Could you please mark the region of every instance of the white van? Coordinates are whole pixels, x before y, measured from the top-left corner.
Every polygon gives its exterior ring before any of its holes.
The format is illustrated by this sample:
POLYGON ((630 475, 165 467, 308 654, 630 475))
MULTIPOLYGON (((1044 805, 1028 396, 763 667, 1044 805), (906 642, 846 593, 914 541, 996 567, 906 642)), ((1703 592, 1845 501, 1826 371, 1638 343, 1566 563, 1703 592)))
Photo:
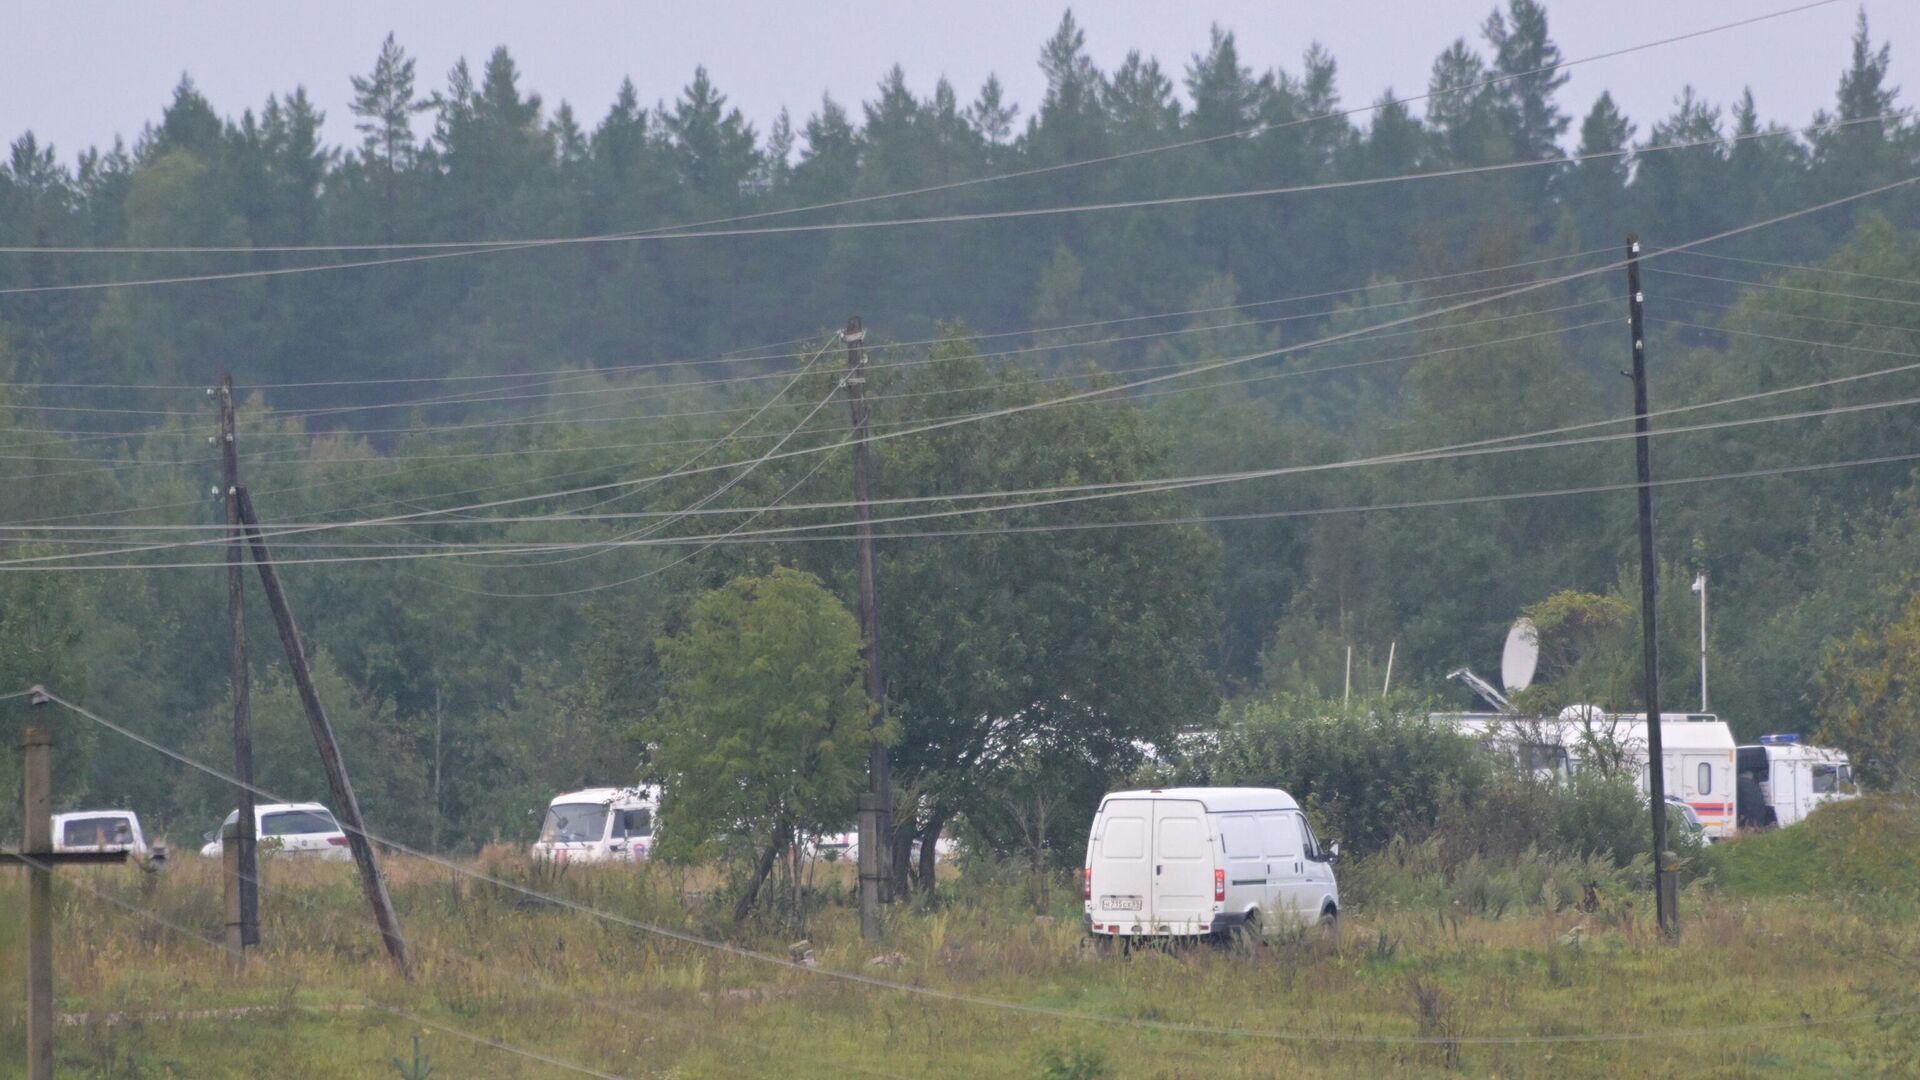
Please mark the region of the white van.
POLYGON ((58 853, 96 851, 116 852, 123 851, 136 858, 143 858, 150 853, 137 813, 130 811, 108 809, 70 812, 52 815, 51 822, 54 851, 58 853))
POLYGON ((1110 793, 1103 800, 1092 825, 1083 872, 1083 898, 1088 932, 1096 936, 1157 937, 1219 935, 1291 920, 1334 920, 1339 913, 1339 896, 1332 868, 1339 845, 1320 846, 1295 800, 1282 790, 1258 788, 1170 788, 1110 793))
POLYGON ((529 852, 534 859, 573 862, 637 861, 646 859, 653 843, 655 818, 659 809, 660 789, 656 786, 625 788, 596 788, 560 794, 551 801, 538 839, 529 852))
POLYGON ((1744 829, 1791 825, 1800 821, 1821 804, 1857 797, 1859 793, 1848 757, 1843 751, 1804 744, 1798 734, 1762 735, 1759 745, 1744 745, 1737 748, 1740 783, 1739 823, 1744 829))

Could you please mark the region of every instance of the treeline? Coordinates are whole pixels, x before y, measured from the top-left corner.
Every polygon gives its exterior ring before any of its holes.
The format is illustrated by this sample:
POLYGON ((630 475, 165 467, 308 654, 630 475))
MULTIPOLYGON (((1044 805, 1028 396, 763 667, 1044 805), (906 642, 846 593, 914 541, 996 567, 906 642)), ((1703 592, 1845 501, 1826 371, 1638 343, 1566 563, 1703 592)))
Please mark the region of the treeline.
MULTIPOLYGON (((1140 53, 1099 71, 1071 14, 1040 52, 1048 91, 1029 112, 990 81, 968 99, 943 81, 923 98, 897 67, 857 109, 832 102, 757 132, 701 71, 675 101, 645 106, 628 85, 597 122, 524 88, 505 48, 430 91, 392 38, 353 88, 360 145, 332 148, 303 89, 227 118, 188 81, 134 142, 65 159, 23 134, 0 172, 0 244, 37 247, 240 248, 228 253, 0 254, 0 291, 0 317, 10 427, 0 521, 126 524, 214 522, 209 406, 198 388, 230 370, 243 385, 242 469, 266 517, 286 522, 345 520, 513 499, 511 515, 677 511, 710 496, 736 472, 666 475, 747 421, 704 465, 733 461, 742 477, 711 509, 842 502, 851 485, 843 452, 749 463, 791 430, 789 451, 843 439, 833 327, 857 310, 873 329, 875 430, 886 431, 1277 350, 1616 259, 1630 230, 1657 249, 1913 176, 1920 148, 1862 19, 1831 110, 1787 125, 1763 123, 1753 95, 1721 107, 1684 92, 1670 116, 1636 125, 1605 95, 1580 110, 1560 100, 1562 58, 1538 3, 1516 0, 1434 61, 1425 102, 1345 116, 1333 57, 1314 47, 1296 70, 1250 71, 1227 31, 1177 72, 1140 53), (479 254, 378 245, 773 229, 1319 185, 1321 190, 1143 208, 952 223, 578 243, 479 254), (50 289, 100 281, 266 271, 418 255, 418 262, 122 289, 50 289), (1349 183, 1454 170, 1416 183, 1349 183)), ((1387 331, 1178 378, 1132 393, 877 443, 878 495, 898 500, 880 558, 886 663, 908 813, 929 834, 959 814, 1008 848, 1084 827, 1084 796, 1137 767, 1145 746, 1214 719, 1221 698, 1265 691, 1338 695, 1392 686, 1465 700, 1441 677, 1462 662, 1492 668, 1504 624, 1559 591, 1630 595, 1631 495, 1588 491, 1631 479, 1630 445, 1602 440, 1352 469, 1339 461, 1565 429, 1625 412, 1622 281, 1613 271, 1387 331), (983 514, 945 496, 1292 467, 1269 478, 983 514)), ((1896 367, 1915 349, 1918 198, 1910 187, 1809 215, 1648 265, 1656 408, 1744 399, 1662 420, 1709 429, 1661 437, 1655 467, 1667 479, 1764 474, 1661 489, 1670 701, 1695 694, 1693 572, 1711 579, 1714 705, 1742 731, 1811 729, 1846 677, 1820 674, 1832 644, 1899 611, 1916 546, 1906 416, 1896 405, 1739 427, 1727 422, 1901 399, 1920 379, 1905 370, 1798 393, 1788 388, 1896 367)), ((324 686, 376 819, 401 838, 450 846, 529 838, 540 801, 561 787, 640 776, 662 698, 658 640, 682 630, 695 597, 734 578, 790 565, 852 598, 845 506, 791 512, 369 529, 290 536, 281 551, 324 686), (585 543, 618 548, 449 554, 436 543, 585 543), (744 538, 801 523, 840 539, 744 538)), ((5 574, 0 689, 43 681, 212 762, 225 755, 224 574, 196 567, 5 574)), ((192 833, 218 814, 221 788, 110 736, 75 726, 66 791, 134 807, 192 833)), ((321 789, 263 608, 252 617, 262 784, 304 798, 321 789)), ((207 546, 113 555, 156 534, 88 533, 104 564, 218 559, 207 546)), ((13 558, 74 553, 79 542, 14 530, 13 558)))

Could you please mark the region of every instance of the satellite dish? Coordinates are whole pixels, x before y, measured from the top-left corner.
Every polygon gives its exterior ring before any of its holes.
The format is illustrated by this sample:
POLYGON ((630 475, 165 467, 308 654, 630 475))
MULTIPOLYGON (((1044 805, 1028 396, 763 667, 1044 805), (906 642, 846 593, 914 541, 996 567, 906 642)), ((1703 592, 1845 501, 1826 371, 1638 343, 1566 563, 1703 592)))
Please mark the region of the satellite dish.
POLYGON ((1501 670, 1504 687, 1510 693, 1524 690, 1531 684, 1536 670, 1539 653, 1537 630, 1530 620, 1523 618, 1514 623, 1508 633, 1503 651, 1501 670))

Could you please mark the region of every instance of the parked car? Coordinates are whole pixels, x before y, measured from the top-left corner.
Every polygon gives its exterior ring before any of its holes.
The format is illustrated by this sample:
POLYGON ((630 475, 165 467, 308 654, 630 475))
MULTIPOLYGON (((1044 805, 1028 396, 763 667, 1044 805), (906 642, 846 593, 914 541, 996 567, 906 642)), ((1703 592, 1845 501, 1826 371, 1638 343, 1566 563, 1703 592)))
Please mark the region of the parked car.
POLYGON ((1339 844, 1320 845, 1293 797, 1275 788, 1172 788, 1110 793, 1104 797, 1092 825, 1083 872, 1085 921, 1089 933, 1099 937, 1174 937, 1259 932, 1260 926, 1287 921, 1334 921, 1341 907, 1333 869, 1339 844))
POLYGON ((138 815, 128 810, 107 809, 77 811, 53 815, 51 820, 54 852, 108 851, 125 851, 135 858, 146 858, 150 853, 138 815))
MULTIPOLYGON (((256 839, 262 854, 296 856, 346 862, 352 857, 348 839, 329 810, 322 803, 310 802, 287 804, 255 804, 256 839)), ((212 858, 223 856, 222 838, 225 828, 237 822, 237 809, 224 819, 221 829, 206 833, 201 855, 212 858)))
POLYGON ((1705 843, 1705 838, 1703 821, 1697 811, 1683 799, 1673 796, 1667 796, 1665 800, 1669 810, 1669 831, 1682 831, 1698 843, 1705 843))
POLYGON ((660 788, 649 786, 629 788, 596 788, 560 794, 550 802, 539 836, 529 852, 534 859, 570 862, 638 861, 646 859, 654 842, 654 819, 658 811, 660 788))

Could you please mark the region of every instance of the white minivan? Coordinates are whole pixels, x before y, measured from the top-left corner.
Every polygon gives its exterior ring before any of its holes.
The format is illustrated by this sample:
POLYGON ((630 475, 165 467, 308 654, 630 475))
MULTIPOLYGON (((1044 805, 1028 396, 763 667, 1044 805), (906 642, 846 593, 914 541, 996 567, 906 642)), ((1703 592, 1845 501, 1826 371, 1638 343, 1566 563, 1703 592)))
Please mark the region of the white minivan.
POLYGON ((531 858, 561 862, 641 861, 647 858, 654 841, 654 820, 659 807, 660 789, 654 786, 626 788, 595 788, 561 794, 551 801, 537 841, 531 846, 531 858))
POLYGON ((1083 895, 1087 930, 1095 936, 1168 937, 1228 934, 1289 921, 1333 921, 1339 914, 1339 896, 1332 867, 1338 856, 1338 844, 1320 845, 1295 800, 1283 791, 1263 788, 1171 788, 1110 793, 1104 798, 1092 824, 1083 872, 1083 895))

